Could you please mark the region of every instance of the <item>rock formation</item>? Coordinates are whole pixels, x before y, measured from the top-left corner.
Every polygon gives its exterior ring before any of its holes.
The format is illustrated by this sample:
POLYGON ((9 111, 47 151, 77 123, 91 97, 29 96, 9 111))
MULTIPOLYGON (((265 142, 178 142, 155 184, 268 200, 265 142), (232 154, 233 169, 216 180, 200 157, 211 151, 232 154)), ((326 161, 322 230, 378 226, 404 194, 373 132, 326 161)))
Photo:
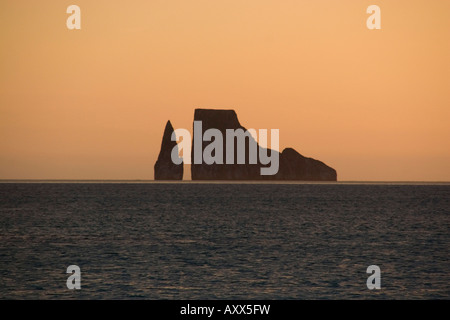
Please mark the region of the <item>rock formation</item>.
MULTIPOLYGON (((257 164, 249 164, 249 157, 248 153, 250 140, 247 137, 245 147, 246 153, 245 164, 237 164, 236 159, 236 145, 234 153, 235 159, 234 164, 215 164, 207 164, 203 162, 200 164, 194 164, 194 155, 196 141, 202 141, 201 152, 210 142, 196 139, 194 129, 191 158, 192 162, 191 169, 192 180, 293 180, 316 181, 337 181, 337 176, 336 171, 322 162, 311 158, 306 158, 291 148, 285 148, 279 156, 279 171, 274 175, 261 175, 260 171, 261 167, 269 167, 260 163, 259 158, 257 164)), ((235 110, 196 109, 194 115, 194 121, 202 121, 202 136, 205 131, 212 128, 218 129, 224 138, 226 135, 226 129, 239 129, 247 130, 239 123, 235 110)), ((224 160, 226 157, 226 150, 225 143, 223 143, 223 150, 224 160)), ((258 145, 257 148, 259 154, 263 148, 258 145)), ((270 149, 267 152, 278 152, 270 149)))
POLYGON ((273 177, 278 180, 292 180, 315 181, 337 181, 337 174, 335 170, 322 162, 311 158, 304 157, 295 150, 291 148, 285 148, 280 155, 280 165, 279 172, 273 177))
MULTIPOLYGON (((248 164, 248 151, 246 154, 246 164, 226 164, 224 160, 224 164, 195 164, 194 159, 194 155, 196 139, 194 131, 193 136, 191 159, 191 176, 192 180, 250 180, 261 179, 260 172, 261 164, 248 164)), ((202 137, 206 130, 214 128, 219 130, 225 138, 226 135, 226 129, 242 129, 245 131, 246 129, 240 125, 236 114, 234 110, 226 110, 196 109, 194 113, 194 121, 202 121, 202 137)), ((201 149, 203 151, 208 142, 203 141, 201 149)), ((224 142, 223 147, 223 155, 226 156, 226 147, 224 142)), ((247 140, 245 148, 247 151, 249 142, 247 140)), ((236 157, 236 147, 235 149, 235 159, 236 157)))
POLYGON ((171 136, 174 131, 170 121, 168 121, 165 127, 161 145, 161 149, 157 160, 154 166, 154 180, 182 180, 183 176, 183 163, 178 164, 174 164, 171 158, 171 154, 174 147, 178 150, 177 142, 171 140, 171 136))

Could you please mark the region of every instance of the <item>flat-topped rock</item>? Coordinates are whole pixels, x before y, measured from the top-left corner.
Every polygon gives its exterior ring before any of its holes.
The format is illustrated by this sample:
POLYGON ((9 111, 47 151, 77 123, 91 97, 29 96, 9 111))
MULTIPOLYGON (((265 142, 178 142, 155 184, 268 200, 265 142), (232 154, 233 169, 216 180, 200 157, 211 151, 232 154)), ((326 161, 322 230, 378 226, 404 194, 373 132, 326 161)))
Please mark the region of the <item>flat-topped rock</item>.
MULTIPOLYGON (((261 175, 261 167, 268 167, 260 163, 259 158, 257 164, 249 164, 248 158, 249 148, 249 142, 247 137, 245 145, 246 157, 245 164, 237 164, 236 161, 232 164, 207 164, 203 162, 200 164, 194 164, 194 152, 191 153, 191 172, 192 180, 290 180, 313 181, 337 181, 337 175, 336 170, 319 161, 312 158, 305 157, 290 147, 285 149, 279 154, 279 167, 278 172, 274 175, 261 175)), ((196 109, 194 115, 194 121, 202 121, 202 136, 207 129, 218 129, 225 138, 227 129, 242 129, 246 132, 246 128, 241 125, 234 110, 196 109)), ((196 150, 195 142, 201 141, 202 145, 201 148, 202 152, 207 145, 212 142, 196 139, 196 133, 194 129, 192 145, 192 151, 196 150)), ((226 143, 223 143, 223 153, 225 159, 226 157, 226 143)), ((263 148, 258 145, 257 149, 259 154, 263 148)), ((237 149, 235 146, 234 152, 235 158, 237 149)), ((268 149, 269 152, 279 152, 268 149)))

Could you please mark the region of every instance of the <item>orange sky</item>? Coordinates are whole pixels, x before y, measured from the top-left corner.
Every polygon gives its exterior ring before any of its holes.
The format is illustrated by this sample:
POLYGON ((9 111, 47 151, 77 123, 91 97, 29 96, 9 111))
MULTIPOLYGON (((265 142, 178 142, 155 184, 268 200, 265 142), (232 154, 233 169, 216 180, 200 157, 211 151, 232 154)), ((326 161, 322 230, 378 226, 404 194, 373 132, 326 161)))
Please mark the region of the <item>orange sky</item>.
POLYGON ((125 1, 1 0, 0 8, 0 179, 153 179, 153 166, 158 154, 165 122, 170 118, 175 128, 192 128, 194 108, 235 108, 242 125, 248 128, 280 128, 280 147, 293 147, 303 155, 322 160, 337 170, 339 180, 355 180, 450 181, 450 1, 378 0, 282 0, 162 0, 125 1), (70 31, 66 27, 66 8, 72 4, 80 5, 82 15, 81 30, 70 31), (373 3, 381 7, 382 30, 366 29, 366 8, 373 3))

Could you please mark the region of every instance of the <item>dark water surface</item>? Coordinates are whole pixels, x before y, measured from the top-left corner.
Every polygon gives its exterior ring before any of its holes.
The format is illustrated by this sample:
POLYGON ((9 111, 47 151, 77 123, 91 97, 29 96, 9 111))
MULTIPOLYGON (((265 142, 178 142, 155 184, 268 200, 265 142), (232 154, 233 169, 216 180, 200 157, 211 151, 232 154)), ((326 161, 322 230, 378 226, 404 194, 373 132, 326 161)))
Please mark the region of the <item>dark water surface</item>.
POLYGON ((330 184, 207 184, 185 183, 166 184, 94 183, 1 183, 0 188, 0 299, 51 299, 55 298, 108 299, 358 299, 376 298, 397 299, 450 299, 450 185, 330 184), (70 264, 81 267, 81 290, 68 290, 66 269, 70 264), (368 265, 378 265, 381 269, 381 290, 367 290, 368 265))

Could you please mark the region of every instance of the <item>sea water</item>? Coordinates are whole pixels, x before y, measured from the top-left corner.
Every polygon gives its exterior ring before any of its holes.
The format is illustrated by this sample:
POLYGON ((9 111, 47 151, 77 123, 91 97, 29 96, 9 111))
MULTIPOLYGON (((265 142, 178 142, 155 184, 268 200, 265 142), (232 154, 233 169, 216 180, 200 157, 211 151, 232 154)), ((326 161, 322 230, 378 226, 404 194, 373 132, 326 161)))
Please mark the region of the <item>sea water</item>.
POLYGON ((327 184, 292 183, 94 183, 0 183, 0 299, 450 299, 450 184, 331 183, 327 184), (79 266, 81 273, 81 290, 69 290, 65 284, 69 275, 65 272, 70 264, 79 266), (366 271, 369 265, 378 265, 381 272, 381 289, 369 290, 365 282, 370 275, 366 271))

